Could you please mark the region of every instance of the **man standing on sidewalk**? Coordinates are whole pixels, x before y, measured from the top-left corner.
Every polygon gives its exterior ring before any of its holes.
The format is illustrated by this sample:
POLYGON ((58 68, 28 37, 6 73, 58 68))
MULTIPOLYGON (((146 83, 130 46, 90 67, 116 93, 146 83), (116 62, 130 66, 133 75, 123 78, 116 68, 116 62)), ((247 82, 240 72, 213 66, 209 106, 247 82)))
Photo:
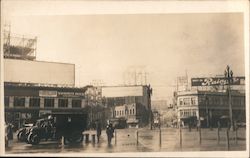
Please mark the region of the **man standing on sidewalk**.
POLYGON ((101 124, 99 120, 97 120, 96 123, 96 129, 97 141, 99 144, 99 141, 101 133, 102 128, 101 124))
POLYGON ((108 145, 110 146, 111 145, 111 141, 113 137, 114 129, 112 123, 109 122, 107 126, 106 131, 108 139, 108 145))

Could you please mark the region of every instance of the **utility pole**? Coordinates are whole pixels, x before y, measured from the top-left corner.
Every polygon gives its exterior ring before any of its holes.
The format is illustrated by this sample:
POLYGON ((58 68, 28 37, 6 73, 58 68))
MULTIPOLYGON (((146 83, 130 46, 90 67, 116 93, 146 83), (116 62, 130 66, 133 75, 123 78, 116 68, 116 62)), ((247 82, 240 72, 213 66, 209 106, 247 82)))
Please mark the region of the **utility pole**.
POLYGON ((207 127, 208 129, 209 125, 209 121, 210 122, 209 118, 208 107, 208 102, 209 100, 206 94, 205 95, 205 99, 206 113, 207 127))
POLYGON ((228 84, 227 83, 228 98, 229 111, 230 123, 230 130, 233 130, 233 124, 232 111, 231 96, 231 90, 230 85, 233 79, 233 72, 230 68, 228 64, 224 73, 226 80, 227 78, 228 84))

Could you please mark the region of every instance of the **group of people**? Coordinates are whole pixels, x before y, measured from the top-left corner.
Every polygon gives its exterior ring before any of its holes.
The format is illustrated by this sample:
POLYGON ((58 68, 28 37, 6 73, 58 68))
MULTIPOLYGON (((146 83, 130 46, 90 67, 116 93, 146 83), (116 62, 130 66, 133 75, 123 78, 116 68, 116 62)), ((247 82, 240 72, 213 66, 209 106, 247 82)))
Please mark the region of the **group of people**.
MULTIPOLYGON (((111 144, 112 139, 114 136, 114 128, 111 122, 109 120, 106 127, 106 131, 108 143, 109 147, 111 144)), ((102 129, 102 126, 99 120, 97 120, 96 123, 96 128, 97 142, 99 143, 100 138, 102 129)))

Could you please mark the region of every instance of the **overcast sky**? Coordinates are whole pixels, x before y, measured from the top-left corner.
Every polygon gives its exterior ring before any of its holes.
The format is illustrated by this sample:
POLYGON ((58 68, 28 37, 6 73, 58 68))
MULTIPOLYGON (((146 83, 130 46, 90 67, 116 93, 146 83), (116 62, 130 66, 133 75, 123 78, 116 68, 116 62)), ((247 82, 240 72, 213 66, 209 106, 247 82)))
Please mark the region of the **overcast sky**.
POLYGON ((217 13, 199 14, 153 14, 87 15, 53 15, 12 16, 5 20, 11 22, 11 31, 15 33, 31 35, 38 37, 37 48, 37 60, 61 62, 74 63, 76 66, 76 85, 85 86, 95 79, 100 79, 107 85, 114 85, 123 84, 123 74, 126 69, 131 66, 142 66, 148 73, 148 82, 153 86, 153 99, 165 98, 172 95, 173 89, 177 76, 183 76, 187 72, 189 78, 194 77, 222 75, 227 64, 231 66, 235 76, 240 75, 244 75, 244 56, 243 33, 243 16, 239 13, 217 13))

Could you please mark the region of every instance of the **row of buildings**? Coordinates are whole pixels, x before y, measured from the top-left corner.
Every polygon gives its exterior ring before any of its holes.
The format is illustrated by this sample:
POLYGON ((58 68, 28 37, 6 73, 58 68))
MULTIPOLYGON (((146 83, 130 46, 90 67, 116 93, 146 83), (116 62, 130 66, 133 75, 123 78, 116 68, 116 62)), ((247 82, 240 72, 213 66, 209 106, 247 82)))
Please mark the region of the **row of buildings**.
POLYGON ((178 118, 178 122, 182 122, 184 126, 192 125, 196 126, 199 120, 202 127, 217 127, 219 121, 221 126, 226 126, 235 122, 246 122, 246 108, 245 85, 245 77, 231 77, 232 81, 229 83, 227 77, 206 77, 204 78, 192 78, 190 86, 186 86, 186 88, 180 90, 175 93, 176 107, 177 114, 178 118))
MULTIPOLYGON (((36 60, 36 43, 37 38, 30 38, 22 36, 16 36, 12 38, 11 32, 4 32, 4 95, 5 121, 13 123, 17 129, 24 123, 28 121, 33 121, 46 114, 53 113, 78 113, 80 112, 88 114, 88 121, 89 127, 93 126, 95 120, 100 120, 105 127, 107 120, 112 120, 117 127, 142 127, 154 122, 160 124, 160 115, 156 112, 152 113, 151 102, 152 88, 148 85, 120 86, 95 86, 75 87, 75 65, 67 63, 49 62, 36 60)), ((178 123, 182 122, 184 126, 191 124, 196 125, 198 120, 201 121, 201 126, 216 126, 219 119, 232 117, 235 121, 246 122, 245 81, 245 77, 231 77, 232 81, 229 86, 226 77, 215 77, 195 78, 191 79, 191 85, 188 85, 187 78, 184 77, 183 81, 182 89, 178 88, 174 93, 173 102, 167 109, 171 109, 172 113, 167 113, 175 118, 168 119, 174 123, 178 123), (232 116, 230 116, 230 111, 229 104, 231 104, 232 116)))
POLYGON ((6 123, 12 123, 16 129, 20 128, 24 123, 33 122, 39 118, 48 114, 59 113, 66 113, 70 114, 79 113, 84 113, 88 115, 88 127, 93 127, 96 120, 100 120, 104 127, 106 124, 107 120, 113 120, 113 122, 119 126, 119 120, 125 121, 125 127, 135 127, 146 126, 149 122, 149 116, 151 111, 150 102, 150 95, 152 90, 149 85, 131 86, 95 87, 94 86, 76 87, 75 84, 75 64, 53 62, 41 61, 36 60, 36 46, 37 38, 14 35, 4 31, 4 43, 3 47, 4 53, 4 99, 5 119, 6 123))

